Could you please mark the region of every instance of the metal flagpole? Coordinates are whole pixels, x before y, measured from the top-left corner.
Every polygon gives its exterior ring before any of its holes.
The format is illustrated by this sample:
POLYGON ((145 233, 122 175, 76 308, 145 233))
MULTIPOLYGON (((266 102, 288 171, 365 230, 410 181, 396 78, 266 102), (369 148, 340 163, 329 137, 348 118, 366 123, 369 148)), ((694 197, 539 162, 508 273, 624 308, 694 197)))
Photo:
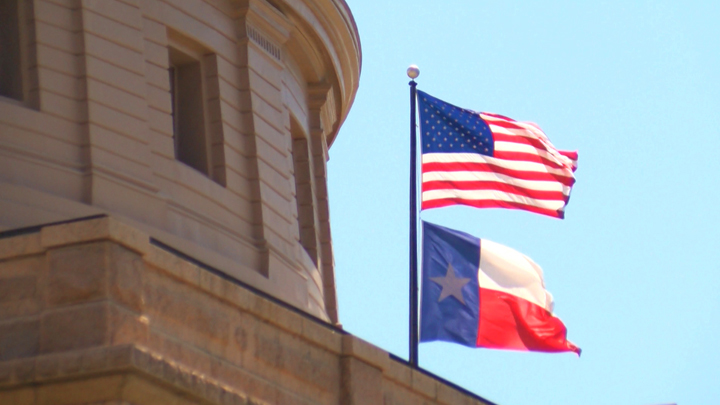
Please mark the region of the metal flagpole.
POLYGON ((410 116, 411 143, 410 144, 410 204, 409 208, 410 226, 409 244, 410 252, 410 272, 410 284, 409 298, 410 302, 409 309, 410 314, 409 319, 409 362, 412 367, 418 368, 418 345, 419 341, 418 334, 418 293, 417 260, 417 204, 416 200, 417 192, 417 183, 416 164, 417 160, 416 147, 416 88, 417 84, 414 79, 419 76, 419 68, 415 65, 411 65, 407 70, 407 75, 412 79, 409 83, 410 87, 410 103, 411 107, 410 116))

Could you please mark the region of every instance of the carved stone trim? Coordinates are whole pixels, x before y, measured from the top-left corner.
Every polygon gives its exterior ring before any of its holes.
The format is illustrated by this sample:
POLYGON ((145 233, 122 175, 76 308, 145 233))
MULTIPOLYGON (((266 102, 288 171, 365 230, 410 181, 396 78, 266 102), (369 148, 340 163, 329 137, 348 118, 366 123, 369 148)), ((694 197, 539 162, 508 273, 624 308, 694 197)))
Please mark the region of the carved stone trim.
POLYGON ((282 61, 282 51, 281 47, 261 33, 258 29, 249 24, 246 24, 246 32, 249 39, 261 48, 267 53, 278 61, 282 61))
MULTIPOLYGON (((121 346, 105 347, 46 355, 12 361, 0 362, 0 368, 4 373, 4 378, 0 383, 0 388, 5 389, 27 386, 38 386, 71 380, 87 380, 99 376, 135 374, 141 377, 151 378, 157 385, 171 392, 175 392, 191 400, 200 400, 223 405, 268 405, 266 403, 234 389, 191 368, 176 362, 159 353, 135 344, 130 344, 121 346)), ((123 399, 118 389, 118 394, 114 399, 123 399)), ((142 396, 142 391, 134 394, 142 396)))

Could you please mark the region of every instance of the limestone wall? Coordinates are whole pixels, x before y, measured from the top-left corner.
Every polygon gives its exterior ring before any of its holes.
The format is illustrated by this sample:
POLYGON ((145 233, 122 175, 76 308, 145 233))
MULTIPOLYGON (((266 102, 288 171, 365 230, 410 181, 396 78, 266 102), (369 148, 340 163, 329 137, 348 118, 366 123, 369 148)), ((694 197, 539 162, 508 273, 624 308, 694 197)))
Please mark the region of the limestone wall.
POLYGON ((102 213, 118 215, 165 243, 201 259, 224 272, 326 320, 337 322, 332 249, 327 198, 326 167, 328 148, 348 112, 358 86, 360 67, 360 46, 353 20, 344 0, 18 0, 18 34, 22 40, 21 65, 24 96, 0 97, 0 230, 102 213), (185 108, 197 112, 181 125, 200 128, 203 138, 197 163, 184 163, 178 153, 177 84, 170 71, 190 57, 200 67, 193 92, 185 108))
POLYGON ((178 404, 491 404, 482 399, 390 357, 388 353, 299 310, 231 280, 216 270, 163 249, 146 233, 108 216, 85 220, 0 234, 0 404, 178 404))

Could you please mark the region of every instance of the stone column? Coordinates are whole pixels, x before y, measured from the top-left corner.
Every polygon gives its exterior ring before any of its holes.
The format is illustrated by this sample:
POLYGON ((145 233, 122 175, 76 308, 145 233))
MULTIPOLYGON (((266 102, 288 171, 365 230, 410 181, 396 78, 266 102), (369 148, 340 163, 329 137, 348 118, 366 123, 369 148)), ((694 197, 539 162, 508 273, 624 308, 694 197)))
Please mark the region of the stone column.
POLYGON ((318 251, 318 267, 322 275, 326 310, 332 322, 338 322, 338 316, 334 272, 334 260, 330 227, 328 190, 327 185, 327 166, 328 154, 327 137, 333 130, 334 116, 334 106, 333 87, 326 83, 316 83, 308 88, 309 98, 310 154, 312 173, 314 180, 314 191, 315 223, 318 251))
POLYGON ((116 0, 81 0, 80 5, 80 15, 82 23, 82 41, 84 49, 84 69, 86 84, 86 109, 87 153, 89 160, 87 171, 87 204, 118 213, 125 213, 150 223, 156 222, 161 210, 155 194, 160 190, 154 183, 149 142, 148 109, 146 94, 143 18, 139 6, 116 0))

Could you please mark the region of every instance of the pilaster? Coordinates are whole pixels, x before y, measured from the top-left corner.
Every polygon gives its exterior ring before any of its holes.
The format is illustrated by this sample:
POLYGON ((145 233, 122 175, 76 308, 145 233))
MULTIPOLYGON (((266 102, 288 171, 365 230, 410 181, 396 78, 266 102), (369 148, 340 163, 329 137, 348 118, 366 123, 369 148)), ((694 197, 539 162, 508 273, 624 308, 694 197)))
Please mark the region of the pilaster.
POLYGON ((328 315, 334 322, 338 322, 338 318, 334 270, 334 260, 330 227, 329 204, 327 182, 327 167, 328 153, 327 136, 331 133, 334 115, 328 114, 333 105, 327 101, 332 99, 332 86, 326 83, 316 83, 308 87, 309 124, 310 128, 310 150, 311 170, 314 186, 313 205, 315 212, 315 225, 319 259, 318 264, 322 276, 325 305, 328 315))
POLYGON ((89 158, 87 173, 88 204, 115 212, 132 214, 142 221, 157 222, 160 206, 155 194, 159 189, 154 183, 151 165, 151 150, 149 144, 148 105, 146 95, 143 17, 137 2, 81 0, 79 9, 82 26, 82 35, 86 97, 86 112, 87 154, 89 158))
POLYGON ((263 273, 271 278, 276 271, 284 275, 294 271, 296 259, 295 250, 297 232, 291 216, 292 208, 292 148, 290 135, 287 131, 289 116, 282 103, 283 47, 290 35, 290 23, 282 13, 263 0, 249 0, 241 2, 237 10, 237 26, 238 44, 241 55, 241 71, 249 84, 249 90, 242 95, 245 99, 243 104, 247 106, 245 134, 250 148, 249 152, 256 177, 253 182, 255 221, 255 235, 263 260, 263 273))

